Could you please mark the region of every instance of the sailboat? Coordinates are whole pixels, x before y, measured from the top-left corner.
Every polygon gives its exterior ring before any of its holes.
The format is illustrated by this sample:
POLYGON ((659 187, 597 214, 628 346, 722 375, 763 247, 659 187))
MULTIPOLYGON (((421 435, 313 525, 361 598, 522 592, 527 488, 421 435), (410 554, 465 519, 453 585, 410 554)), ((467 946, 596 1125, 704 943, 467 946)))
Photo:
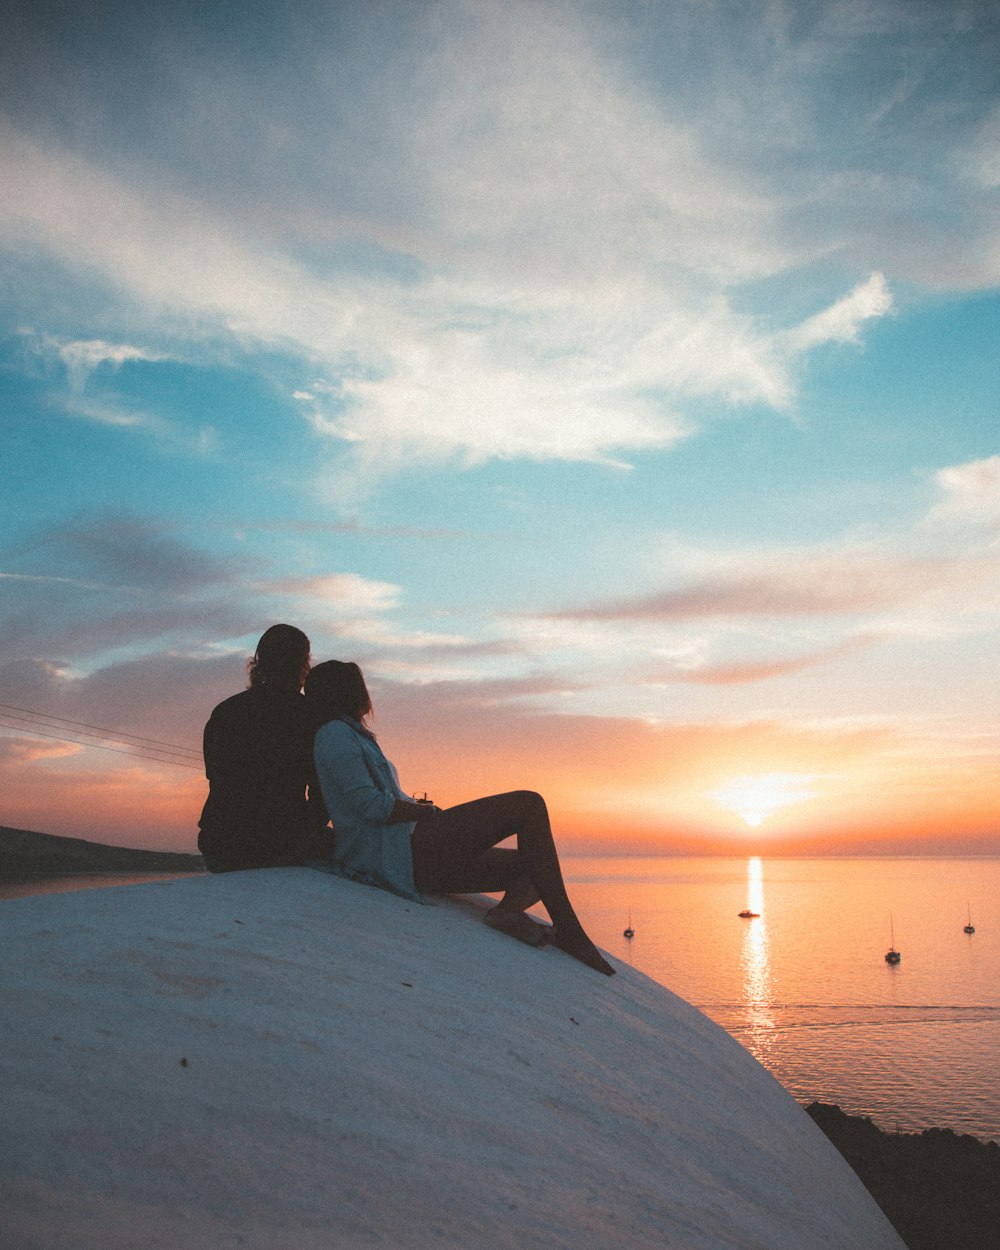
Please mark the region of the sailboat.
POLYGON ((968 909, 968 920, 963 929, 964 933, 969 934, 975 933, 975 928, 971 921, 971 903, 968 909))
POLYGON ((628 924, 623 932, 623 936, 627 939, 634 937, 634 929, 632 925, 631 915, 631 911, 629 908, 629 915, 628 924))
POLYGON ((890 947, 884 957, 886 962, 891 965, 899 964, 901 957, 901 953, 894 947, 894 938, 892 917, 890 915, 890 947))

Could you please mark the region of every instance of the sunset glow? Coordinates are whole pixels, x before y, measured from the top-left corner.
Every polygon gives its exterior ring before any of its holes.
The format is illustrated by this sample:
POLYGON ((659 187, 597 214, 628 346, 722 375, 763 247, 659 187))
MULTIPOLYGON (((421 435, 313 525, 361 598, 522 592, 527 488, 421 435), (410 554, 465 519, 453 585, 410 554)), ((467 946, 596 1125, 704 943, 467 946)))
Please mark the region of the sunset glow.
POLYGON ((775 812, 787 807, 805 802, 815 797, 817 793, 813 777, 788 774, 769 774, 765 775, 732 778, 718 791, 711 796, 720 807, 736 812, 750 828, 758 828, 775 812))
POLYGON ((859 20, 842 5, 465 3, 314 6, 261 0, 249 16, 209 7, 107 5, 87 16, 16 0, 0 48, 0 394, 5 473, 0 554, 0 824, 127 843, 192 849, 205 785, 199 762, 202 727, 215 703, 244 687, 246 659, 265 627, 286 620, 310 634, 314 657, 358 660, 376 697, 375 729, 409 788, 446 804, 514 787, 543 792, 564 845, 617 850, 760 853, 999 849, 1000 453, 995 410, 1000 288, 995 212, 1000 10, 991 5, 909 7, 873 0, 859 20))

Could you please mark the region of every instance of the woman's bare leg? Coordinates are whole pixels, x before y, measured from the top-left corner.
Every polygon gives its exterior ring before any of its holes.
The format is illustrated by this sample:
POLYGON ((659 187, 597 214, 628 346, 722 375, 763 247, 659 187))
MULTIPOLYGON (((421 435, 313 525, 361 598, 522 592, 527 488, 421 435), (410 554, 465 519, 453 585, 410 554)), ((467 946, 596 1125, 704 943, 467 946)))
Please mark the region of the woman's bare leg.
MULTIPOLYGON (((511 836, 516 836, 518 858, 521 870, 549 914, 555 928, 554 941, 560 948, 594 969, 611 976, 614 971, 587 936, 566 892, 546 806, 541 796, 531 791, 517 791, 481 799, 426 816, 418 821, 413 834, 414 873, 418 889, 434 890, 438 881, 462 861, 469 866, 489 848, 511 836)), ((511 882, 510 898, 497 905, 507 913, 524 910, 516 906, 528 893, 528 887, 511 882)))

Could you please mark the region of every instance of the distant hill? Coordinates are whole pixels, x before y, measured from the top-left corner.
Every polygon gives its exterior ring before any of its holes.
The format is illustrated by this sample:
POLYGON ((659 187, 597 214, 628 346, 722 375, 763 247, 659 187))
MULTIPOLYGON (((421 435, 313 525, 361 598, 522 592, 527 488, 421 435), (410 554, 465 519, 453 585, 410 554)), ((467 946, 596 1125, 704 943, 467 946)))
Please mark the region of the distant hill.
POLYGON ((158 852, 108 845, 75 838, 63 837, 0 826, 0 879, 27 881, 50 876, 69 874, 136 872, 196 872, 205 868, 200 855, 175 852, 158 852))

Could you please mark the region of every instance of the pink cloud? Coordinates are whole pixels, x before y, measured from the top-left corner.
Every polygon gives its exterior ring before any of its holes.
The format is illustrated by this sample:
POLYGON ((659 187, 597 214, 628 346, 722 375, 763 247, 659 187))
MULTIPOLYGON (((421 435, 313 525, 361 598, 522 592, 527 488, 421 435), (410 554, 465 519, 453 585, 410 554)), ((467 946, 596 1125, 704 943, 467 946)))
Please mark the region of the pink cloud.
POLYGON ((784 658, 723 664, 707 664, 702 666, 650 669, 641 674, 641 679, 650 684, 684 684, 727 685, 746 684, 793 674, 828 662, 872 642, 871 638, 854 638, 844 643, 801 655, 784 658))
POLYGON ((78 755, 83 749, 80 744, 46 740, 40 738, 0 737, 0 763, 9 762, 16 764, 27 764, 45 760, 62 759, 78 755))
POLYGON ((551 618, 590 621, 679 621, 714 617, 841 616, 881 609, 919 596, 955 579, 954 565, 946 561, 929 557, 913 558, 870 550, 847 550, 828 552, 778 552, 725 563, 714 575, 685 587, 566 609, 548 614, 551 618))

